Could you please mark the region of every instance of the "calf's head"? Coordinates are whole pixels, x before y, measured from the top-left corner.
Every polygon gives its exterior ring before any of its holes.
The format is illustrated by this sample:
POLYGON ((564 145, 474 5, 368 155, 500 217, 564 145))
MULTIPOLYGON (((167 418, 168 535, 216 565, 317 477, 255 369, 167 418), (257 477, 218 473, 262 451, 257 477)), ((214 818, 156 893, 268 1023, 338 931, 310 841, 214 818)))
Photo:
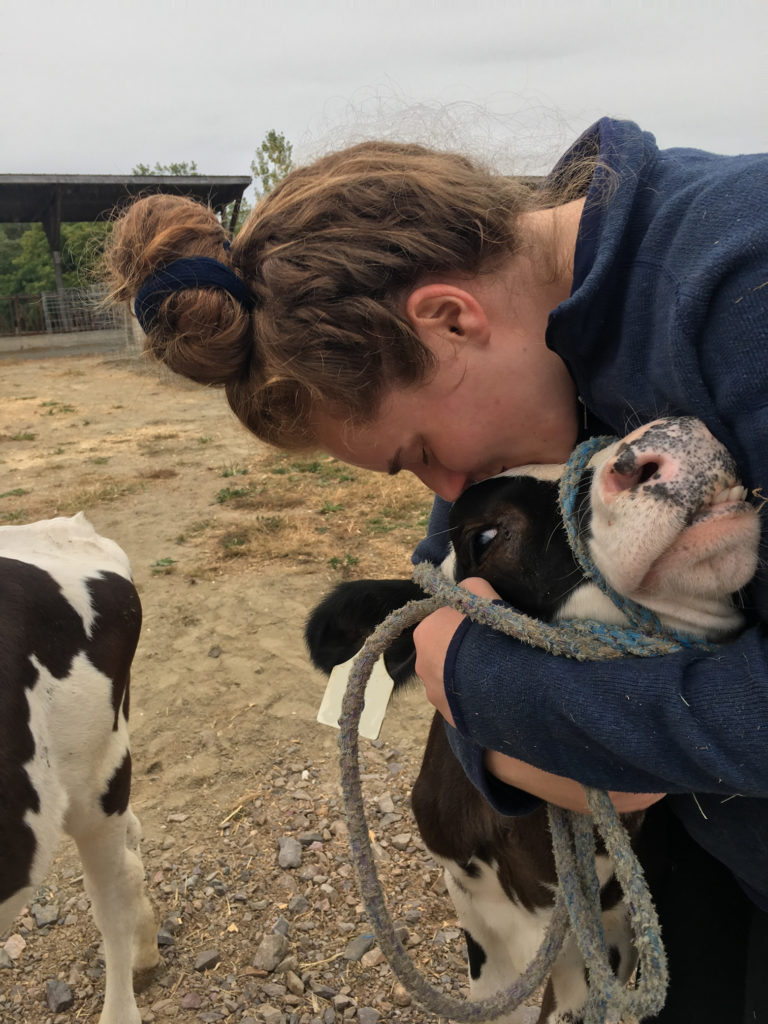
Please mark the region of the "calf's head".
MULTIPOLYGON (((698 419, 678 418, 654 421, 594 455, 581 482, 577 510, 579 529, 586 539, 594 563, 615 591, 653 610, 669 628, 692 635, 717 639, 738 630, 742 620, 730 597, 750 580, 756 570, 760 528, 756 509, 747 503, 732 457, 698 419)), ((558 513, 557 490, 563 467, 527 465, 469 488, 453 506, 450 520, 453 551, 444 568, 457 579, 480 575, 490 581, 505 600, 526 612, 545 619, 591 617, 616 624, 625 621, 612 602, 584 580, 570 550, 558 513)))

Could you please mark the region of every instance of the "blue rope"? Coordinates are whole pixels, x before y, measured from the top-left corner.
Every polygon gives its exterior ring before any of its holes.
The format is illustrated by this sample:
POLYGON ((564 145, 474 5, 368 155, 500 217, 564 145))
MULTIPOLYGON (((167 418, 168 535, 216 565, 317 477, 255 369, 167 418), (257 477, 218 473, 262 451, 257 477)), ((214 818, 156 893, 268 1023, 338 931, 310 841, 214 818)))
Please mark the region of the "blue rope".
POLYGON ((591 558, 587 539, 579 529, 577 500, 579 495, 579 484, 590 461, 596 453, 619 439, 609 436, 599 436, 588 440, 577 446, 566 464, 559 486, 559 499, 562 518, 571 548, 578 560, 583 571, 616 606, 626 617, 631 626, 648 634, 659 636, 671 636, 652 611, 617 593, 607 582, 591 558))

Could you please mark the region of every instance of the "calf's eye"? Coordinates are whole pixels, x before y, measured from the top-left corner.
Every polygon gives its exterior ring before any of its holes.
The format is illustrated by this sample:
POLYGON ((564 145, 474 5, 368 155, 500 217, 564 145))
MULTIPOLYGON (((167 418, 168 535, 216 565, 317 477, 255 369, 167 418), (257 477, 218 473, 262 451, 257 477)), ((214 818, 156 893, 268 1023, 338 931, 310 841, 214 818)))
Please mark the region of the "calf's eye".
POLYGON ((471 550, 472 558, 475 563, 481 562, 492 542, 498 534, 498 530, 496 527, 478 531, 473 534, 471 540, 471 550))

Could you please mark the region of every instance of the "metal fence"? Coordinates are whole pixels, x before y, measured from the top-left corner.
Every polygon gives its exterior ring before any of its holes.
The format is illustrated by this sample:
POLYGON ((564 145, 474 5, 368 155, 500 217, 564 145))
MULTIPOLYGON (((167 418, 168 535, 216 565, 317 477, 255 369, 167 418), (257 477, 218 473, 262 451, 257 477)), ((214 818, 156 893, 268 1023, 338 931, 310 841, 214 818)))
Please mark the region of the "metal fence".
POLYGON ((45 331, 45 324, 41 295, 13 295, 11 296, 0 296, 0 336, 20 335, 41 333, 45 331))
POLYGON ((40 295, 20 295, 0 297, 0 335, 55 334, 76 332, 128 330, 127 313, 124 309, 105 305, 106 288, 99 286, 80 289, 67 289, 61 292, 45 292, 40 295))

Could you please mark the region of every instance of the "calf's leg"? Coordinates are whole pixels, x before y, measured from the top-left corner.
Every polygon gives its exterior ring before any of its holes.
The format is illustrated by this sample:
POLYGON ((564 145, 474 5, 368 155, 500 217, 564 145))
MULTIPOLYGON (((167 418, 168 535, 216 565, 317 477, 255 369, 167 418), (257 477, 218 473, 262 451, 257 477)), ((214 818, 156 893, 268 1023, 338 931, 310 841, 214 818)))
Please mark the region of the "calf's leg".
POLYGON ((154 967, 159 961, 154 914, 146 892, 143 867, 139 852, 140 825, 137 819, 128 808, 124 813, 102 817, 101 823, 95 827, 79 829, 75 826, 69 829, 78 847, 84 870, 85 887, 92 902, 93 915, 104 941, 106 971, 105 998, 100 1024, 141 1024, 133 993, 133 972, 145 972, 154 967))

